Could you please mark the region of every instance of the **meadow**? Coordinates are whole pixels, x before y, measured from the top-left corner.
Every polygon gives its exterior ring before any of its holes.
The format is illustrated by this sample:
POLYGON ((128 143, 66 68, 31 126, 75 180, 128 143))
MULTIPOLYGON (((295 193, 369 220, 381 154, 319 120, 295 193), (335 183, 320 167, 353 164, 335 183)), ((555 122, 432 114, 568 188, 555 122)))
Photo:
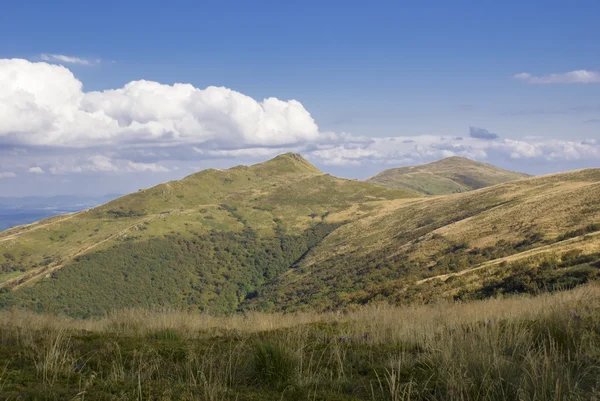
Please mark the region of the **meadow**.
POLYGON ((173 310, 132 309, 117 311, 96 319, 77 319, 20 310, 0 311, 0 400, 415 400, 594 400, 600 398, 600 284, 590 283, 569 291, 502 297, 478 301, 405 306, 368 306, 328 313, 247 313, 221 317, 173 310))

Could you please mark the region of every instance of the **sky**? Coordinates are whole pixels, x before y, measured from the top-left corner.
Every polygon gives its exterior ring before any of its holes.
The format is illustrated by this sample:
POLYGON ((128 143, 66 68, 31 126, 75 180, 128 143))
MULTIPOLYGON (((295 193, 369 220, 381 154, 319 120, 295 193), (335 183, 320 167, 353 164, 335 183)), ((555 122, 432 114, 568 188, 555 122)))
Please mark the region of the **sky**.
POLYGON ((107 1, 100 2, 3 0, 0 4, 0 196, 57 195, 97 195, 128 192, 185 176, 207 167, 222 168, 259 162, 289 151, 298 152, 326 172, 349 178, 365 178, 387 168, 424 163, 450 156, 461 156, 532 174, 543 174, 588 167, 600 167, 600 46, 599 1, 433 1, 409 2, 307 1, 299 2, 243 1, 107 1))

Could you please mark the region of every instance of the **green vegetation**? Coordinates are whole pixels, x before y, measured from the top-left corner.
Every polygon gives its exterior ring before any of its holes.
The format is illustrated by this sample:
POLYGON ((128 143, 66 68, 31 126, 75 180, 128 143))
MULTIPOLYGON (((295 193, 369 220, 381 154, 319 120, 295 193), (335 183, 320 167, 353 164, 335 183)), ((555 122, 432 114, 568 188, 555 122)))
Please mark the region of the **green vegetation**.
MULTIPOLYGON (((27 226, 19 227, 0 233, 0 286, 15 288, 38 279, 63 267, 76 257, 109 248, 124 241, 141 242, 168 236, 179 235, 189 238, 215 230, 226 232, 238 232, 249 228, 262 237, 274 237, 279 229, 291 235, 299 235, 330 214, 343 211, 357 204, 417 196, 411 191, 390 190, 361 182, 341 179, 324 174, 298 155, 286 153, 272 160, 249 167, 241 166, 226 170, 205 170, 178 181, 173 181, 133 193, 91 210, 52 218, 27 226)), ((357 218, 368 213, 364 211, 347 216, 344 220, 357 218)))
POLYGON ((198 234, 191 237, 171 235, 142 242, 129 241, 95 253, 79 256, 71 263, 42 280, 36 285, 0 294, 0 304, 6 307, 12 306, 25 307, 40 312, 56 312, 84 318, 106 314, 110 310, 131 307, 155 308, 168 306, 183 309, 227 313, 237 310, 240 303, 249 298, 258 296, 263 284, 291 266, 337 226, 332 224, 318 223, 300 235, 289 235, 278 229, 275 237, 260 238, 255 231, 248 229, 239 232, 221 232, 213 230, 206 234, 198 234))
POLYGON ((523 260, 505 266, 483 282, 483 286, 472 293, 464 289, 455 297, 459 299, 483 299, 504 294, 524 293, 533 294, 545 291, 567 290, 600 278, 600 254, 590 255, 581 255, 580 251, 575 250, 564 254, 561 258, 552 257, 541 260, 523 260))
POLYGON ((99 320, 74 320, 20 311, 0 312, 0 397, 10 400, 256 400, 359 400, 382 401, 413 400, 485 401, 506 400, 595 400, 600 391, 600 287, 588 285, 572 291, 458 304, 442 303, 428 306, 398 307, 368 307, 344 314, 251 314, 222 318, 201 314, 172 311, 154 312, 135 310, 118 312, 99 320))
POLYGON ((282 345, 270 343, 265 341, 257 343, 251 352, 250 381, 256 385, 274 388, 280 388, 294 380, 296 360, 295 355, 282 345))
POLYGON ((366 181, 389 188, 402 188, 414 190, 427 195, 442 195, 463 192, 482 188, 528 177, 528 175, 498 168, 485 163, 477 162, 462 157, 452 157, 424 165, 390 169, 382 171, 366 181))
MULTIPOLYGON (((409 190, 388 189, 368 183, 337 178, 324 174, 298 155, 286 154, 263 163, 224 170, 206 170, 182 179, 140 191, 88 211, 59 217, 0 233, 0 308, 19 306, 42 312, 66 313, 77 317, 104 316, 108 311, 128 307, 166 307, 222 313, 253 310, 269 311, 328 310, 367 304, 429 302, 433 300, 493 296, 505 293, 511 285, 500 263, 510 266, 527 259, 529 291, 543 285, 571 287, 595 279, 595 266, 570 266, 570 278, 562 274, 568 270, 546 271, 540 267, 547 258, 578 250, 584 256, 600 253, 600 169, 594 169, 516 180, 470 192, 428 198, 409 190), (420 283, 433 277, 443 280, 420 283)), ((417 169, 452 172, 473 187, 483 185, 483 176, 508 178, 503 170, 453 157, 417 169), (467 170, 472 172, 471 181, 464 177, 467 170)))

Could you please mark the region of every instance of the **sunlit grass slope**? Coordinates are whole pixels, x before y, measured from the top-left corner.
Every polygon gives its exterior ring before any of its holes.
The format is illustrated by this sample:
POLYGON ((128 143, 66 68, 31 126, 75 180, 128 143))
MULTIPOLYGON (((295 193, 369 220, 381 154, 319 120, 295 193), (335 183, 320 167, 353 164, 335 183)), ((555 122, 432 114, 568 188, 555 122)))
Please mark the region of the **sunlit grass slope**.
POLYGON ((381 172, 366 181, 389 188, 400 188, 411 189, 429 195, 439 195, 463 192, 486 187, 527 177, 527 174, 504 170, 488 164, 460 157, 450 157, 445 159, 422 165, 388 169, 381 172))
MULTIPOLYGON (((596 262, 600 247, 600 168, 519 180, 467 193, 421 199, 386 201, 376 213, 341 226, 310 251, 297 267, 284 273, 266 287, 262 297, 253 301, 259 306, 280 309, 335 308, 350 304, 382 301, 405 302, 434 298, 439 295, 456 296, 458 289, 453 292, 438 286, 426 290, 414 283, 424 278, 452 274, 473 269, 470 287, 474 290, 484 285, 485 276, 497 270, 510 274, 509 264, 525 258, 530 268, 538 268, 544 260, 552 266, 566 267, 581 263, 596 262)), ((592 266, 587 269, 581 280, 596 277, 598 269, 592 266)))

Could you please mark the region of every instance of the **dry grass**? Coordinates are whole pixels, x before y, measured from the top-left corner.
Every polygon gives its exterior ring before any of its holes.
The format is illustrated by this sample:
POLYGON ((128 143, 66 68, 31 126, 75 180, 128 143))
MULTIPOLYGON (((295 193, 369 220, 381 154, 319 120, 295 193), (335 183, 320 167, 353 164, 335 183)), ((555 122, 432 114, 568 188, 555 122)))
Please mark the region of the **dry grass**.
POLYGON ((451 303, 406 307, 367 307, 344 313, 251 314, 220 317, 174 311, 127 310, 113 313, 103 319, 81 320, 34 314, 24 311, 0 312, 0 355, 8 361, 0 372, 0 394, 9 399, 24 388, 17 383, 28 383, 29 398, 34 399, 43 393, 49 399, 105 399, 108 393, 121 395, 113 399, 290 400, 301 399, 430 400, 583 400, 596 399, 600 387, 600 285, 588 285, 566 292, 465 303, 451 303), (285 369, 286 374, 273 376, 273 370, 285 369))
POLYGON ((582 308, 589 309, 600 301, 600 285, 591 284, 571 291, 548 293, 533 297, 528 295, 466 303, 440 302, 428 305, 398 306, 379 305, 362 307, 352 311, 322 313, 312 312, 286 313, 268 313, 252 312, 227 317, 165 309, 161 310, 129 309, 110 313, 107 317, 96 319, 76 319, 45 314, 38 314, 25 310, 0 311, 0 327, 10 327, 28 331, 48 330, 62 333, 66 330, 134 335, 143 335, 162 330, 174 330, 185 336, 198 336, 206 333, 225 332, 259 333, 304 326, 316 323, 343 325, 347 336, 354 337, 359 334, 369 333, 370 341, 376 343, 395 343, 418 339, 414 336, 430 336, 441 328, 474 324, 485 321, 517 318, 532 319, 550 315, 556 311, 568 307, 574 312, 582 308))

